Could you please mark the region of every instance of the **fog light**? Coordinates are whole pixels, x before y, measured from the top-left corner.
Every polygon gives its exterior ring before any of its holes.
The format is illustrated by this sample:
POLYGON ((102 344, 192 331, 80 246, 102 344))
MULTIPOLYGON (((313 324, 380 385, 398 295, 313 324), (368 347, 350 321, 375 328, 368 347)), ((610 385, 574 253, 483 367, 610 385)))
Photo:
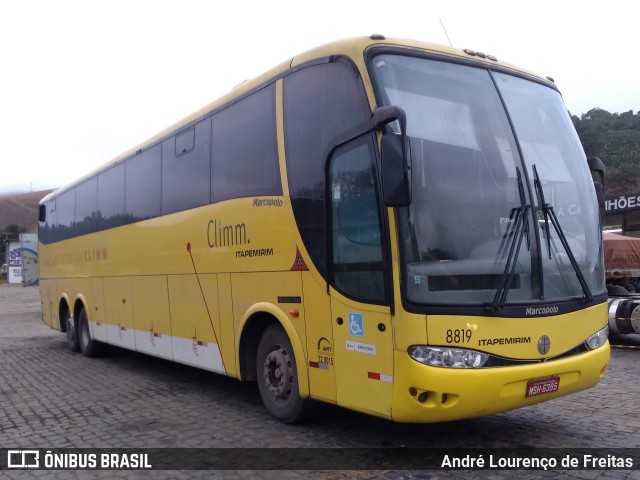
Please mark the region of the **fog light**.
POLYGON ((609 331, 609 327, 607 326, 602 329, 588 338, 585 342, 588 348, 591 350, 597 349, 605 344, 608 338, 609 331))
POLYGON ((455 368, 478 368, 483 366, 489 358, 488 354, 472 350, 423 346, 419 345, 409 347, 408 352, 413 359, 421 363, 432 366, 455 368))

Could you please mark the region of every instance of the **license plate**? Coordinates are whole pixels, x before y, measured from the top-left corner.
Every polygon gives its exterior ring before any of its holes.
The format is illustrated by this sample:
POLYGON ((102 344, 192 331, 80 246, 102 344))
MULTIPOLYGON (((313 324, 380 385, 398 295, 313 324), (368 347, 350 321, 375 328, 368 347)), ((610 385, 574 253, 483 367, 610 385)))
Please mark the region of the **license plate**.
POLYGON ((526 397, 532 397, 545 394, 552 393, 557 391, 559 387, 560 377, 552 377, 552 378, 529 380, 527 384, 526 397))

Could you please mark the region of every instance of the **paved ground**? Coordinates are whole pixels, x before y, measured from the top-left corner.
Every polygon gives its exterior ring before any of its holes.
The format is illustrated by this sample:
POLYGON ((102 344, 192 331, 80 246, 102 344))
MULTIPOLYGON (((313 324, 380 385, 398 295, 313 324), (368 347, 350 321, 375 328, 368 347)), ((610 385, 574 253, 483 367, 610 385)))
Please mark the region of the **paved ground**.
MULTIPOLYGON (((640 391, 640 335, 612 340, 625 345, 614 347, 609 370, 602 384, 589 391, 496 416, 442 424, 422 425, 400 425, 330 407, 323 408, 317 421, 301 426, 285 426, 272 419, 263 408, 254 384, 242 384, 232 379, 121 350, 113 350, 99 359, 89 359, 69 351, 63 334, 51 330, 41 322, 38 289, 0 284, 0 447, 5 448, 167 448, 270 447, 278 455, 278 448, 335 448, 350 455, 367 455, 356 448, 383 447, 471 447, 576 448, 625 447, 640 448, 640 418, 638 414, 640 391)), ((639 471, 435 471, 176 471, 172 472, 58 471, 21 472, 12 470, 0 472, 0 478, 167 478, 187 479, 196 478, 334 478, 339 479, 362 478, 413 479, 444 478, 531 478, 621 478, 640 479, 639 471)))

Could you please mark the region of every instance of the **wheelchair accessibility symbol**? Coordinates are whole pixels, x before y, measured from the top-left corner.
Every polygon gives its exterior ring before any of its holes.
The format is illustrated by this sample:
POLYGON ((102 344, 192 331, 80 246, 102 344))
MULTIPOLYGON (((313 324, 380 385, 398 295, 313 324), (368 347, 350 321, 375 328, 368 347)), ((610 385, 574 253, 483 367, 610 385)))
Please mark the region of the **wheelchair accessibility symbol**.
POLYGON ((349 334, 352 336, 362 337, 364 335, 363 326, 363 314, 359 312, 348 312, 349 334))

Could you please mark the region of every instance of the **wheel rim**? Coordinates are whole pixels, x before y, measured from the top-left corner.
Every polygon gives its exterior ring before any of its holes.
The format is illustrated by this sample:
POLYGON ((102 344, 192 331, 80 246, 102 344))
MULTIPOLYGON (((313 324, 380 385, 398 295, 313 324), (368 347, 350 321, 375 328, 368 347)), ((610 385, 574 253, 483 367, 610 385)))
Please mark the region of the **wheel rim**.
POLYGON ((271 394, 275 399, 285 401, 290 397, 293 381, 293 371, 290 358, 286 350, 280 346, 269 353, 265 360, 263 371, 266 386, 271 394))

